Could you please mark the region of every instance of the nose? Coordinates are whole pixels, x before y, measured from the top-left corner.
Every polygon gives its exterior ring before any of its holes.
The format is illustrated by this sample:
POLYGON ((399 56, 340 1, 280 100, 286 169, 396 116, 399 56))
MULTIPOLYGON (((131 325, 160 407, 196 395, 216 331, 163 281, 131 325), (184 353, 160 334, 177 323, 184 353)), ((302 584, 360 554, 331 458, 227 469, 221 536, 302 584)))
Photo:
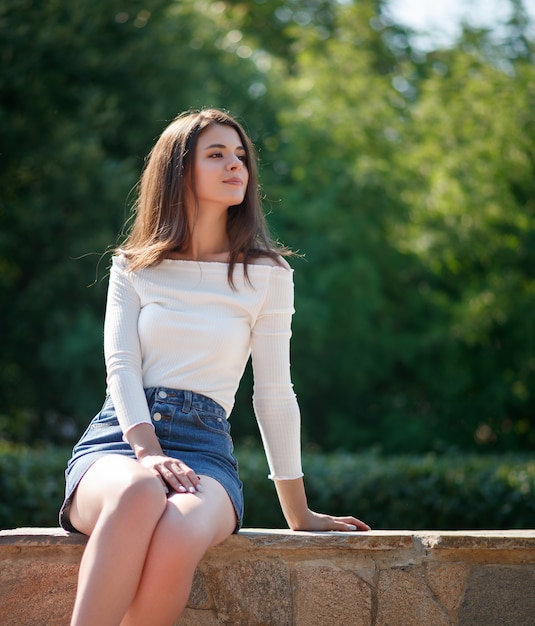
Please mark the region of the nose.
POLYGON ((240 170, 243 165, 243 161, 236 155, 231 155, 231 156, 227 164, 227 168, 231 170, 240 170))

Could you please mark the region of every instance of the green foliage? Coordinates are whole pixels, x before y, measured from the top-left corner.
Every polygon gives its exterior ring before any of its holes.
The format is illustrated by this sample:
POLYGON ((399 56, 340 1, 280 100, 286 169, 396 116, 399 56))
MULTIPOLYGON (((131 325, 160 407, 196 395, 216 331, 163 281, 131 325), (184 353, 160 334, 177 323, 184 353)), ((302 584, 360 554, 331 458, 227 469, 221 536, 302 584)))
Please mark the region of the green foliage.
MULTIPOLYGON (((535 462, 523 455, 483 456, 453 454, 386 457, 372 453, 358 454, 339 453, 323 454, 309 452, 304 455, 304 468, 310 505, 315 510, 336 514, 353 514, 369 523, 374 529, 484 529, 533 528, 535 524, 535 462)), ((27 526, 56 526, 59 507, 63 499, 63 472, 70 453, 69 449, 50 447, 31 449, 26 447, 2 445, 0 449, 0 528, 27 526)), ((236 452, 244 485, 245 509, 245 527, 286 527, 276 496, 273 484, 267 477, 268 470, 263 452, 255 446, 240 445, 236 452)))
POLYGON ((21 445, 10 445, 2 444, 0 448, 0 489, 2 496, 0 503, 0 529, 31 526, 57 526, 59 509, 64 498, 64 471, 70 455, 70 449, 50 447, 32 449, 21 445))
POLYGON ((370 5, 350 2, 339 8, 335 36, 322 41, 311 27, 301 37, 314 44, 299 49, 288 81, 290 106, 283 106, 280 116, 285 142, 280 148, 287 172, 281 183, 280 230, 305 253, 308 263, 298 264, 293 353, 296 387, 303 406, 307 438, 324 446, 358 449, 376 445, 387 452, 441 450, 453 444, 464 449, 533 449, 534 440, 535 341, 533 259, 535 188, 535 134, 532 122, 534 73, 533 48, 522 29, 510 29, 498 46, 485 34, 467 31, 454 49, 413 55, 408 38, 372 17, 375 28, 369 28, 370 5))
MULTIPOLYGON (((271 225, 281 240, 305 256, 295 260, 296 304, 292 350, 293 376, 303 415, 305 440, 328 449, 364 450, 372 447, 387 453, 442 451, 450 449, 495 451, 532 450, 535 445, 535 283, 532 269, 535 265, 535 59, 532 28, 519 0, 511 0, 512 18, 496 35, 467 29, 452 48, 424 53, 413 48, 410 33, 386 19, 382 0, 351 2, 267 0, 261 2, 169 0, 81 0, 75 3, 5 0, 0 8, 1 61, 0 88, 0 187, 0 287, 5 304, 0 309, 0 326, 7 330, 0 355, 0 439, 22 442, 71 442, 99 407, 103 393, 102 330, 108 258, 100 256, 115 243, 128 210, 130 194, 154 137, 176 113, 190 107, 221 106, 244 118, 260 151, 262 183, 271 225)), ((248 369, 232 418, 237 438, 256 436, 250 405, 251 380, 248 369)))
MULTIPOLYGON (((341 453, 306 453, 303 462, 309 504, 312 509, 340 515, 352 514, 362 519, 376 529, 419 529, 438 530, 532 528, 535 523, 535 462, 528 457, 520 455, 482 456, 456 454, 385 457, 372 453, 357 454, 341 453)), ((246 503, 245 526, 285 527, 285 523, 277 503, 274 487, 265 481, 266 473, 262 453, 250 448, 239 448, 238 453, 246 503)))
POLYGON ((411 108, 412 128, 406 127, 402 135, 403 153, 397 159, 401 195, 408 217, 391 225, 390 239, 400 250, 417 258, 422 268, 418 290, 431 306, 431 315, 440 325, 429 328, 438 335, 438 346, 433 352, 434 369, 429 363, 428 374, 422 371, 430 411, 444 420, 459 422, 457 440, 466 439, 471 429, 477 443, 491 447, 532 447, 535 442, 532 419, 535 382, 535 324, 530 312, 535 304, 535 284, 533 280, 535 196, 535 128, 532 122, 534 65, 521 57, 506 67, 498 63, 496 50, 486 48, 484 39, 475 40, 473 33, 457 49, 433 54, 434 70, 421 85, 419 99, 411 108))
MULTIPOLYGON (((5 303, 0 310, 0 325, 10 333, 0 355, 0 428, 5 438, 20 441, 50 440, 65 441, 95 412, 104 391, 102 332, 108 258, 102 254, 115 244, 127 212, 128 199, 153 139, 177 113, 190 107, 225 106, 247 115, 250 123, 258 122, 263 106, 250 110, 257 97, 241 93, 245 86, 257 84, 262 73, 251 59, 242 59, 224 36, 228 31, 227 16, 214 11, 209 4, 195 7, 193 2, 169 3, 163 0, 122 3, 105 0, 82 0, 74 5, 57 2, 36 3, 7 0, 0 9, 3 72, 0 77, 0 133, 2 137, 0 219, 0 286, 5 303)), ((259 133, 270 118, 266 116, 263 124, 257 123, 259 133)))

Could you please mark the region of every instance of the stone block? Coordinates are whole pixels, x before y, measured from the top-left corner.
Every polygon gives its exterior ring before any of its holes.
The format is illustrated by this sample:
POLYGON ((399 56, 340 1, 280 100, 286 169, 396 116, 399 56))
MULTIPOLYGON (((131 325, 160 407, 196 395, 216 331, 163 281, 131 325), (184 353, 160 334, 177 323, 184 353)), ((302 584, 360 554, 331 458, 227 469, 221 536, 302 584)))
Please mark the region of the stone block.
POLYGON ((78 564, 54 562, 47 558, 37 558, 30 560, 2 560, 0 571, 0 625, 5 626, 65 626, 69 624, 73 606, 77 582, 78 564))
POLYGON ((295 626, 337 626, 343 624, 351 624, 351 626, 372 626, 372 596, 370 587, 358 576, 354 572, 345 570, 328 563, 309 562, 305 564, 296 564, 295 569, 295 599, 296 609, 295 626))
POLYGON ((220 625, 228 624, 232 626, 293 626, 292 609, 292 591, 289 565, 279 558, 255 559, 253 554, 251 559, 241 559, 232 562, 232 566, 224 562, 208 563, 203 568, 205 581, 213 600, 220 625))
POLYGON ((431 562, 428 567, 427 574, 427 579, 431 590, 449 614, 452 622, 455 622, 464 593, 470 571, 470 567, 463 563, 449 563, 431 562))
POLYGON ((459 626, 532 626, 535 622, 535 565, 523 566, 483 565, 474 567, 469 577, 463 601, 460 608, 458 620, 459 626))
POLYGON ((451 622, 448 615, 428 586, 426 576, 425 566, 415 567, 408 566, 399 568, 394 568, 380 572, 377 590, 377 614, 374 626, 450 626, 451 622))
MULTIPOLYGON (((175 626, 331 626, 530 626, 535 623, 535 530, 483 531, 373 531, 369 533, 298 533, 287 530, 245 529, 207 552, 198 568, 187 608, 175 626)), ((0 530, 0 626, 67 626, 74 600, 78 566, 87 537, 56 529, 26 529, 0 530)))
POLYGON ((190 608, 199 609, 203 610, 212 608, 205 582, 204 575, 202 570, 199 566, 195 572, 190 595, 187 606, 190 608))

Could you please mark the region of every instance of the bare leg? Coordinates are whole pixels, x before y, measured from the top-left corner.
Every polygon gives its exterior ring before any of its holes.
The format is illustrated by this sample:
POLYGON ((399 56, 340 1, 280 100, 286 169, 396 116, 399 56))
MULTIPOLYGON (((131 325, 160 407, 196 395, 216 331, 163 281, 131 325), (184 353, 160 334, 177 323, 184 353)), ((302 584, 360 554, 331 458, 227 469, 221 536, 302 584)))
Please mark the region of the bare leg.
POLYGON ((132 459, 116 455, 110 455, 95 462, 82 479, 75 494, 70 514, 71 523, 80 531, 90 536, 80 566, 77 595, 71 624, 78 626, 117 626, 133 600, 140 581, 147 552, 155 528, 166 507, 167 499, 161 484, 151 472, 132 459))
POLYGON ((189 597, 194 573, 199 562, 208 549, 227 538, 233 531, 236 525, 236 515, 229 497, 224 488, 216 481, 203 475, 202 482, 204 492, 197 494, 175 494, 170 497, 165 512, 160 519, 152 537, 138 590, 134 600, 122 623, 122 626, 161 626, 172 625, 183 611, 189 597))
POLYGON ((204 492, 196 494, 174 494, 167 498, 158 479, 136 461, 115 454, 98 460, 84 476, 76 492, 69 517, 74 526, 90 536, 81 564, 72 625, 127 626, 161 626, 174 623, 187 603, 196 566, 208 548, 222 541, 232 533, 236 524, 235 512, 227 493, 218 482, 206 476, 202 478, 204 492))

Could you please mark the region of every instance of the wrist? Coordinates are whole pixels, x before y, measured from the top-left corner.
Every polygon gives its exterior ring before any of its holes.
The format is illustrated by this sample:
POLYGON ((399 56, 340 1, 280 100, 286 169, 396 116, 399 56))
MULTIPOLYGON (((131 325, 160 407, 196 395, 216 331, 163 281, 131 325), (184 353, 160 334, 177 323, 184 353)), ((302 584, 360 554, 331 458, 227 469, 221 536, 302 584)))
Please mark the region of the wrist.
POLYGON ((161 455, 164 453, 160 450, 153 450, 149 448, 143 446, 139 444, 135 444, 131 446, 138 461, 142 461, 144 458, 154 456, 161 455))
POLYGON ((302 477, 301 478, 288 480, 275 480, 275 484, 284 516, 289 527, 293 530, 302 530, 307 528, 310 524, 311 512, 308 505, 302 477))
POLYGON ((287 510, 285 513, 285 518, 289 528, 294 531, 305 530, 309 528, 310 524, 310 518, 311 512, 307 507, 306 509, 298 511, 293 510, 289 512, 287 510))
POLYGON ((150 456, 164 455, 154 431, 152 424, 142 423, 135 426, 128 431, 125 436, 133 451, 139 461, 150 456))

